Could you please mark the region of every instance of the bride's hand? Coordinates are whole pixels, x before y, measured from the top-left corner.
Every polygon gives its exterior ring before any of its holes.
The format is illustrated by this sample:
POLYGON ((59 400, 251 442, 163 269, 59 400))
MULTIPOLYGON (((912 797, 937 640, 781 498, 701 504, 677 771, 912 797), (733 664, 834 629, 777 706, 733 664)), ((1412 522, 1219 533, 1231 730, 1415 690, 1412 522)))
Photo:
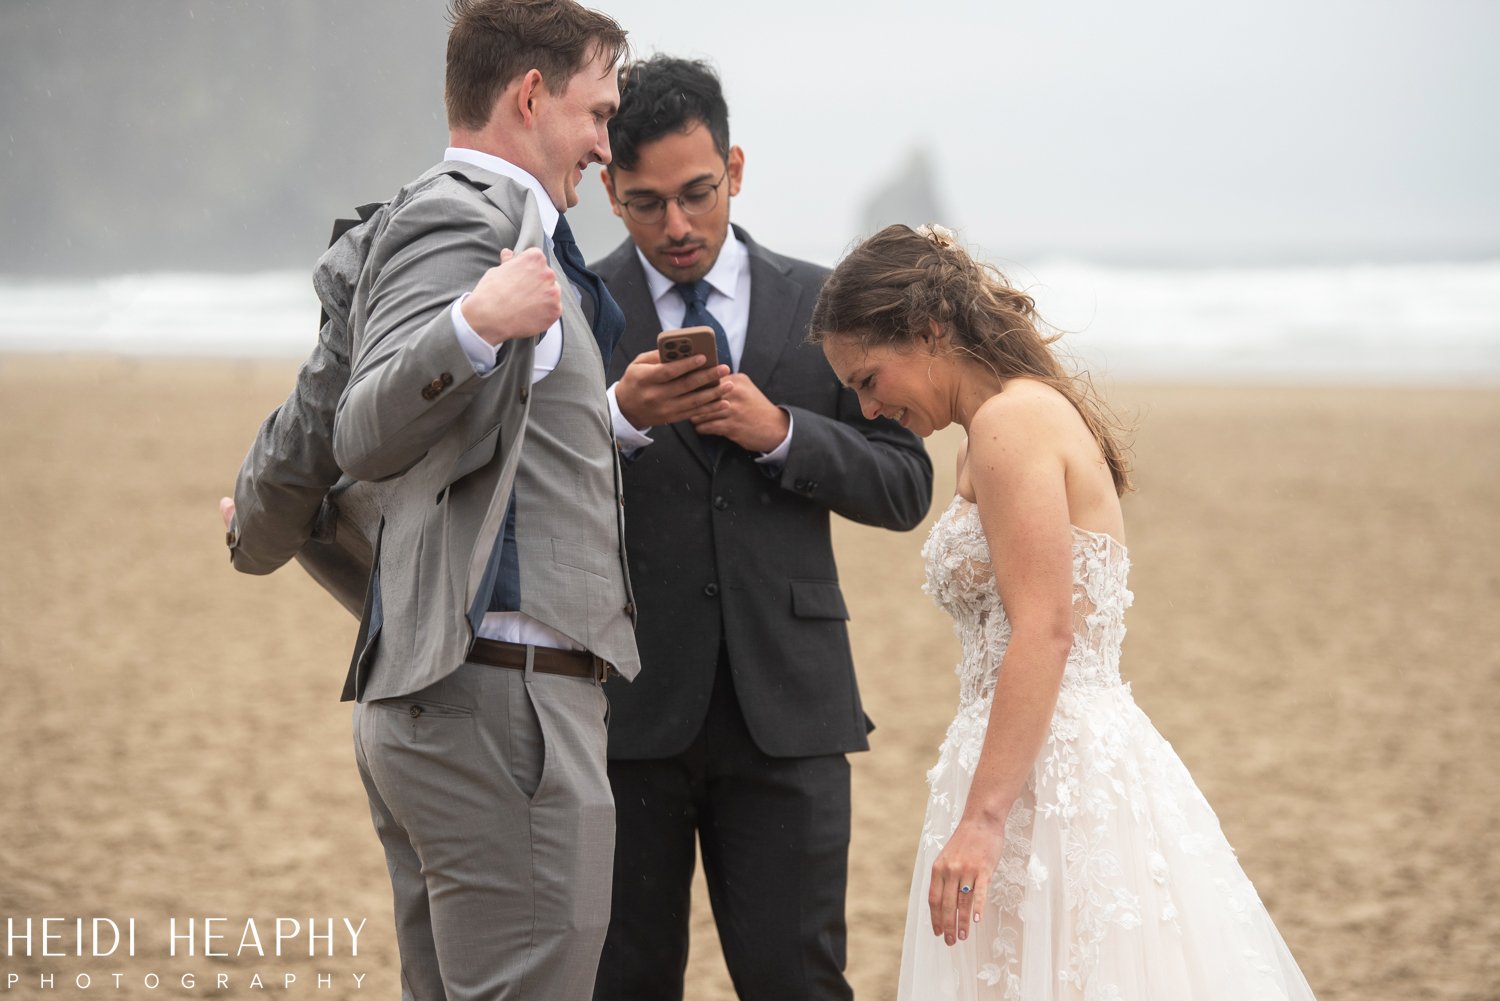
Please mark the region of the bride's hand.
POLYGON ((944 937, 946 944, 952 946, 957 941, 967 939, 970 927, 981 917, 986 901, 990 878, 1000 858, 1004 837, 1003 820, 996 822, 965 817, 959 824, 948 842, 933 864, 928 898, 934 934, 944 937))

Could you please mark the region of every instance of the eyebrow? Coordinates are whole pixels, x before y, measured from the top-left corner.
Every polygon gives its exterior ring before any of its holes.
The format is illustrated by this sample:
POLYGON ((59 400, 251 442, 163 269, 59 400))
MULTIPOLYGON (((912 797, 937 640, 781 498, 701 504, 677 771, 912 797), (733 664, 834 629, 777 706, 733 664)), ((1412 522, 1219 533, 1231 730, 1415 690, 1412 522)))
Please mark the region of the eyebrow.
MULTIPOLYGON (((654 197, 665 198, 659 192, 649 188, 636 187, 624 189, 623 194, 629 197, 654 197)), ((693 186, 713 179, 713 174, 706 172, 689 180, 678 188, 679 192, 693 186)))
POLYGON ((852 373, 849 381, 846 381, 840 378, 840 383, 846 388, 852 391, 857 391, 855 385, 859 380, 858 375, 859 371, 857 368, 854 373, 852 373))

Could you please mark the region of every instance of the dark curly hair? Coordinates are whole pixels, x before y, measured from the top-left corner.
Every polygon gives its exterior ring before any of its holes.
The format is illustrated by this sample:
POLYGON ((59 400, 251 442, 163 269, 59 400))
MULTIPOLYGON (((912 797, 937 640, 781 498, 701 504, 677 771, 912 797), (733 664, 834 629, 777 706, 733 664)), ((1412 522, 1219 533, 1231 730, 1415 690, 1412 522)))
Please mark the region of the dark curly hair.
POLYGON ((634 170, 639 163, 639 147, 669 133, 686 131, 697 122, 706 126, 720 155, 727 159, 729 151, 729 113, 718 76, 706 62, 658 55, 646 60, 627 64, 619 70, 620 106, 618 112, 608 125, 612 157, 609 169, 634 170))
POLYGON ((809 340, 817 344, 831 336, 848 337, 865 346, 886 345, 900 350, 911 347, 933 322, 948 332, 956 350, 982 364, 1002 379, 1025 376, 1053 387, 1070 401, 1092 432, 1109 467, 1118 494, 1131 490, 1123 429, 1085 376, 1068 373, 1050 347, 1060 334, 1043 335, 1032 297, 1011 287, 995 266, 973 259, 948 231, 933 226, 915 230, 899 224, 888 226, 858 245, 839 263, 823 287, 811 317, 809 340))

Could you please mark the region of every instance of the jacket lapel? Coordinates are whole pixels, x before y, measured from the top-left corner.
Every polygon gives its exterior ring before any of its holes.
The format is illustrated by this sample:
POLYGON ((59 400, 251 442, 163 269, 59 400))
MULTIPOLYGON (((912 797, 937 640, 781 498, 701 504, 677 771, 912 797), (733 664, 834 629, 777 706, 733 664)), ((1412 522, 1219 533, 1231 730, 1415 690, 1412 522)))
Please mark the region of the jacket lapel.
POLYGON ((734 232, 748 249, 751 272, 751 297, 746 340, 739 369, 764 393, 782 357, 789 349, 795 349, 806 331, 792 330, 794 317, 805 290, 790 280, 785 269, 756 244, 745 231, 736 226, 734 232))
POLYGON ((626 318, 626 328, 612 361, 609 374, 611 382, 618 380, 630 362, 639 354, 654 349, 656 336, 661 327, 640 262, 635 256, 633 244, 628 242, 595 268, 605 280, 611 294, 615 298, 626 318), (629 259, 619 260, 623 251, 628 251, 629 259))

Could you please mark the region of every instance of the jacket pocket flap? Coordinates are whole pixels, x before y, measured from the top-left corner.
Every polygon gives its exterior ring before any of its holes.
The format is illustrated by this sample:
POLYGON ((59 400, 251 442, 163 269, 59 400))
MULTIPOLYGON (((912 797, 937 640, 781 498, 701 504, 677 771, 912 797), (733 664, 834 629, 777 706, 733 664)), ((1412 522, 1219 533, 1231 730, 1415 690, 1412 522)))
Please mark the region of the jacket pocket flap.
POLYGON ((792 612, 798 617, 849 620, 849 614, 840 587, 836 581, 813 580, 791 580, 792 612))
POLYGON ((581 570, 608 579, 612 562, 618 568, 618 557, 589 546, 561 539, 553 538, 554 561, 558 564, 581 570))
POLYGON ((498 445, 500 434, 500 425, 496 425, 478 441, 460 453, 447 480, 449 485, 484 466, 493 458, 498 445))

